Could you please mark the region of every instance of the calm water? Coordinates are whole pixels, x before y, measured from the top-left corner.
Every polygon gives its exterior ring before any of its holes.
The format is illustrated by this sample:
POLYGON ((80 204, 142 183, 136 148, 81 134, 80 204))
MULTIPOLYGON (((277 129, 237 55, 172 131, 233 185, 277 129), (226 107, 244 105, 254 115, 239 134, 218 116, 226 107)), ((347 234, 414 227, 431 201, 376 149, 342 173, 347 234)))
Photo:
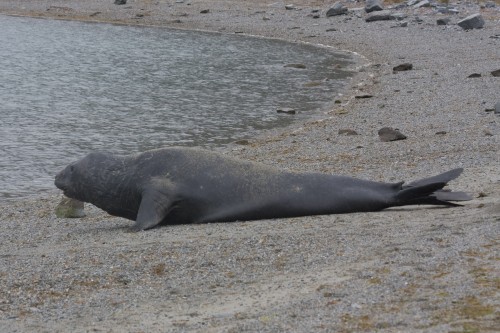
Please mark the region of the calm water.
POLYGON ((126 153, 173 145, 214 146, 256 135, 256 131, 288 124, 299 117, 310 116, 329 103, 342 85, 348 73, 338 69, 351 63, 351 59, 326 49, 248 37, 162 29, 8 17, 0 17, 0 199, 29 195, 54 188, 53 179, 55 173, 68 163, 96 150, 126 153), (293 116, 276 114, 278 107, 294 107, 300 114, 293 116), (306 69, 284 68, 289 62, 306 64, 306 69), (313 81, 321 81, 320 86, 306 87, 313 81))

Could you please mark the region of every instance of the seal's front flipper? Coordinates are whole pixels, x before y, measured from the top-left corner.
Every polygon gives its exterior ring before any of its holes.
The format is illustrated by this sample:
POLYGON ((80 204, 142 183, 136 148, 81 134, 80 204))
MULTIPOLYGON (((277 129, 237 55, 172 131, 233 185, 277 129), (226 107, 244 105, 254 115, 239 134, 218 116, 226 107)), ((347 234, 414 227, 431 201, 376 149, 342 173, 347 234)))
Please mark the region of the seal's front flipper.
POLYGON ((144 190, 142 197, 135 224, 130 227, 130 231, 139 231, 149 229, 154 227, 161 223, 173 207, 173 192, 169 190, 169 186, 152 186, 144 190))

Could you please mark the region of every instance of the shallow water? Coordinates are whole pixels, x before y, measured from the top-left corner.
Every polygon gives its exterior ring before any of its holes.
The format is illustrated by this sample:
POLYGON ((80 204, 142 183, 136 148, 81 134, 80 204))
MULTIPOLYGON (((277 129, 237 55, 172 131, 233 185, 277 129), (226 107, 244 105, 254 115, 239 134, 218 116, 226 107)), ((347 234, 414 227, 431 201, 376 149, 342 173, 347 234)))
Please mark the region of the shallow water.
POLYGON ((294 120, 315 115, 333 99, 350 73, 342 69, 352 63, 352 59, 329 49, 260 38, 174 30, 0 16, 0 130, 0 198, 25 196, 53 188, 53 176, 66 164, 82 157, 91 151, 102 150, 118 153, 130 153, 171 145, 214 146, 256 135, 256 131, 290 124, 294 120), (283 115, 276 112, 279 107, 295 108, 298 115, 283 115), (306 64, 306 69, 286 68, 289 63, 306 64))

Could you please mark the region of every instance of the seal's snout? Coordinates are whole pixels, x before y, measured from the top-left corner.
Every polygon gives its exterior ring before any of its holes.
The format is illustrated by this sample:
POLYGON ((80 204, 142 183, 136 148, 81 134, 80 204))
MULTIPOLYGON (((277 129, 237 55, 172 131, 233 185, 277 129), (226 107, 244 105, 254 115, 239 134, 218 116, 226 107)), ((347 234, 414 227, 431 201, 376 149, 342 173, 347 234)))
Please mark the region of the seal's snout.
POLYGON ((65 170, 63 170, 56 175, 54 183, 56 187, 64 191, 66 188, 65 174, 65 170))

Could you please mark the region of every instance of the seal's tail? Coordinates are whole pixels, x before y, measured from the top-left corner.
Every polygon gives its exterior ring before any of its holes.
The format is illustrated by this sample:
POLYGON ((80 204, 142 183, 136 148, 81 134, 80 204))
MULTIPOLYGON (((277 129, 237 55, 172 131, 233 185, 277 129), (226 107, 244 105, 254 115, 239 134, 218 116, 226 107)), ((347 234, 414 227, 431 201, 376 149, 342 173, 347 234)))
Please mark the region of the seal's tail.
POLYGON ((402 186, 401 190, 397 193, 395 198, 396 202, 395 206, 426 204, 434 205, 457 206, 461 205, 449 201, 465 201, 473 199, 470 195, 464 192, 454 192, 443 189, 447 184, 450 181, 458 177, 463 171, 462 167, 457 169, 454 169, 436 176, 423 179, 402 186))

